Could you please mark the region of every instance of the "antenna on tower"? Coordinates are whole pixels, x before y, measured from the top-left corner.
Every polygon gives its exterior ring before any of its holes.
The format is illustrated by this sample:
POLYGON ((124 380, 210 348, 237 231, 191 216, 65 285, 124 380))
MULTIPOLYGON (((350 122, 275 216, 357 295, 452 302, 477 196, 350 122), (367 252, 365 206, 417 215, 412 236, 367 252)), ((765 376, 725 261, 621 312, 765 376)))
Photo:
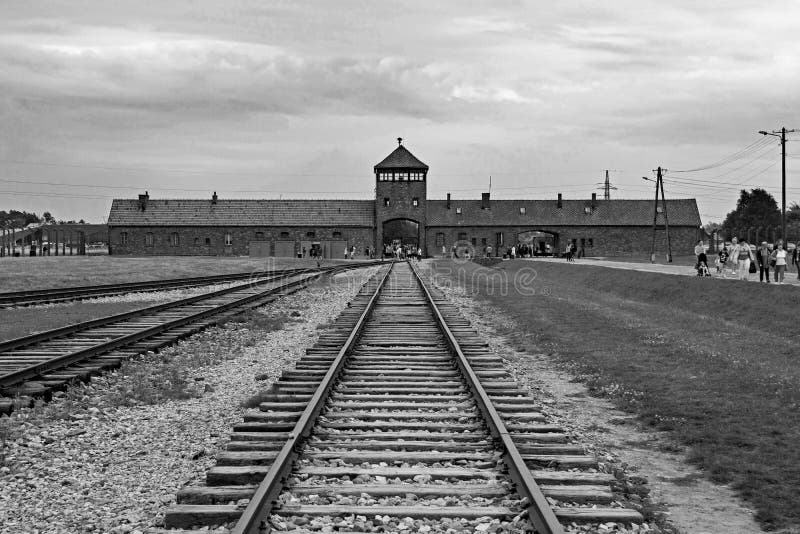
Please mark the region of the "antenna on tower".
POLYGON ((605 180, 603 184, 598 184, 602 186, 602 187, 597 188, 603 190, 604 200, 610 200, 610 190, 617 190, 617 187, 611 185, 609 175, 610 170, 605 170, 605 180))

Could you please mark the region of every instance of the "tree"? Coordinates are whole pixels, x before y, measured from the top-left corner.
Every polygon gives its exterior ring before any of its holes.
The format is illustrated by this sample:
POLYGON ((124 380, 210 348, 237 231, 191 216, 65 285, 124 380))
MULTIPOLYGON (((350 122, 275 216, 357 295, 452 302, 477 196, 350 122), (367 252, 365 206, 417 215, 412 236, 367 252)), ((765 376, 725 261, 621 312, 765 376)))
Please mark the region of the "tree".
POLYGON ((800 222, 800 204, 797 202, 793 202, 789 207, 789 209, 786 214, 787 222, 796 222, 794 221, 800 222))
POLYGON ((45 211, 47 212, 44 212, 42 217, 45 223, 50 224, 51 224, 55 223, 55 219, 49 211, 45 211))
POLYGON ((713 233, 721 229, 722 225, 721 223, 715 222, 709 222, 702 226, 707 235, 713 235, 713 233))
POLYGON ((729 239, 733 237, 746 238, 751 231, 755 233, 760 228, 761 235, 769 235, 767 228, 773 228, 780 225, 781 215, 776 201, 773 196, 763 189, 757 188, 749 192, 745 190, 741 191, 735 210, 729 213, 722 225, 724 234, 729 239))

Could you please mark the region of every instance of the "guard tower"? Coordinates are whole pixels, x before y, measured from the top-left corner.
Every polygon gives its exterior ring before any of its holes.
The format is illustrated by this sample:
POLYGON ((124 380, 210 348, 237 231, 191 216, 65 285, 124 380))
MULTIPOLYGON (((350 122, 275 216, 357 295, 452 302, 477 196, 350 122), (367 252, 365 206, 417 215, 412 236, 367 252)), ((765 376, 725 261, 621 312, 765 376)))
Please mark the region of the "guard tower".
POLYGON ((376 182, 375 212, 376 216, 376 246, 379 253, 383 252, 387 244, 412 245, 426 250, 425 238, 426 218, 426 180, 429 167, 418 159, 402 145, 402 138, 397 137, 398 147, 382 161, 374 167, 376 182))

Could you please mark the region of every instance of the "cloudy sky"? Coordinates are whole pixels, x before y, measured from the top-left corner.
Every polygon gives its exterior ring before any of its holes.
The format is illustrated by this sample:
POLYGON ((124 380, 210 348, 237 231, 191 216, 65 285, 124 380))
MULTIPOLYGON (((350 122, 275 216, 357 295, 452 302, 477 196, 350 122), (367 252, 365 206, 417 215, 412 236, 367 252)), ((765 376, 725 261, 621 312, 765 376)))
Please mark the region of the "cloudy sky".
MULTIPOLYGON (((739 188, 762 186, 780 195, 780 152, 778 139, 759 135, 757 131, 800 127, 800 3, 786 0, 718 2, 626 0, 610 2, 318 1, 8 0, 0 3, 0 209, 50 210, 57 218, 103 221, 113 197, 131 197, 147 188, 153 197, 206 198, 216 189, 222 197, 371 198, 373 185, 372 166, 395 148, 397 137, 430 167, 429 197, 479 198, 492 177, 492 197, 588 198, 611 168, 612 198, 651 198, 653 184, 641 180, 659 165, 665 167, 667 197, 697 197, 703 220, 720 220, 733 207, 739 188)), ((800 200, 800 132, 788 144, 788 199, 800 200)))

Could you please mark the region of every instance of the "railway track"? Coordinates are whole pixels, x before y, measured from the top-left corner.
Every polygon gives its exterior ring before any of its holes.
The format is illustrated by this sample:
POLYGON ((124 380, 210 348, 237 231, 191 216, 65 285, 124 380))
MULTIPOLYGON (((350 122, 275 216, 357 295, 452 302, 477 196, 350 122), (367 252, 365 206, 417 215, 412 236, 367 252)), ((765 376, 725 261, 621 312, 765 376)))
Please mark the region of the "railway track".
POLYGON ((596 459, 571 442, 562 428, 548 423, 527 390, 521 389, 464 319, 436 291, 432 294, 409 264, 389 266, 365 286, 349 308, 291 370, 287 370, 271 388, 262 403, 234 428, 227 449, 219 453, 203 485, 184 487, 164 518, 167 529, 226 528, 237 534, 289 531, 298 534, 323 530, 341 532, 563 532, 562 524, 577 522, 642 522, 640 513, 617 504, 611 490, 612 476, 598 471, 596 459))
POLYGON ((309 271, 275 274, 224 289, 111 316, 80 323, 0 343, 0 413, 8 412, 21 402, 30 402, 31 397, 46 396, 74 380, 86 378, 105 369, 117 366, 123 360, 148 351, 155 351, 236 313, 263 305, 279 296, 299 290, 323 275, 370 264, 353 264, 309 271))
POLYGON ((113 284, 42 289, 0 293, 0 308, 18 307, 96 298, 138 292, 152 292, 172 289, 197 287, 230 282, 245 281, 279 275, 288 275, 304 271, 308 269, 286 269, 272 271, 237 273, 199 277, 194 277, 113 284))

